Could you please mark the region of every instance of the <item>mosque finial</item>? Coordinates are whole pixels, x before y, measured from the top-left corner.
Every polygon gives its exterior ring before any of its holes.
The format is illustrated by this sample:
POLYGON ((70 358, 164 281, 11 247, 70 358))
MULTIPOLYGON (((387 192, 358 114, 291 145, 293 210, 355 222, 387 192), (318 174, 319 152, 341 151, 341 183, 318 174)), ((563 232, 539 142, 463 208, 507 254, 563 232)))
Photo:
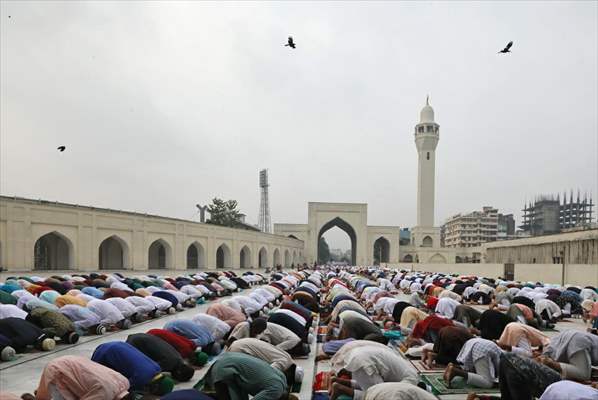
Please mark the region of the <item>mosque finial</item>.
POLYGON ((429 93, 426 98, 426 105, 429 106, 429 93))

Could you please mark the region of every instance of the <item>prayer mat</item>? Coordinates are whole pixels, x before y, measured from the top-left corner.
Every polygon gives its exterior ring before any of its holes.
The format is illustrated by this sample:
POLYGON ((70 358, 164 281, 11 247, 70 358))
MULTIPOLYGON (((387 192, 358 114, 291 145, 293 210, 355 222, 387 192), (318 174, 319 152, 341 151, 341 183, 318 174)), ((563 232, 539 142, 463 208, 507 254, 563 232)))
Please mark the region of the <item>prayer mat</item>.
POLYGON ((435 364, 430 368, 427 364, 420 359, 420 360, 410 360, 411 362, 418 371, 418 372, 423 373, 437 373, 444 372, 446 366, 443 366, 435 364))
POLYGON ((321 371, 323 372, 318 372, 315 377, 313 385, 313 390, 316 391, 324 390, 327 391, 329 387, 331 375, 332 375, 332 371, 321 371))
POLYGON ((543 332, 558 332, 560 331, 554 328, 555 327, 551 328, 541 327, 539 330, 543 332))
POLYGON ((433 394, 437 395, 460 394, 466 394, 471 392, 475 392, 479 394, 500 393, 498 386, 488 389, 480 388, 466 384, 466 381, 462 378, 458 377, 452 380, 450 389, 446 384, 443 378, 443 374, 437 374, 424 374, 420 376, 423 382, 431 389, 433 394))

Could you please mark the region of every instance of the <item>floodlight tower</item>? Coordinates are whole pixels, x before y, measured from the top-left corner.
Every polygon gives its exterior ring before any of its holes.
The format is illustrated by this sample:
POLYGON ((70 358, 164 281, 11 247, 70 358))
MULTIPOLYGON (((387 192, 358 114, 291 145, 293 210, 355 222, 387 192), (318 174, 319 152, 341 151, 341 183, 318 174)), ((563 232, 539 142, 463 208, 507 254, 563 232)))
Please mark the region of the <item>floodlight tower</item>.
POLYGON ((259 184, 261 193, 261 197, 259 215, 259 220, 258 224, 261 231, 267 233, 272 233, 271 224, 269 203, 268 186, 269 188, 268 179, 268 173, 267 169, 264 169, 259 172, 259 184))

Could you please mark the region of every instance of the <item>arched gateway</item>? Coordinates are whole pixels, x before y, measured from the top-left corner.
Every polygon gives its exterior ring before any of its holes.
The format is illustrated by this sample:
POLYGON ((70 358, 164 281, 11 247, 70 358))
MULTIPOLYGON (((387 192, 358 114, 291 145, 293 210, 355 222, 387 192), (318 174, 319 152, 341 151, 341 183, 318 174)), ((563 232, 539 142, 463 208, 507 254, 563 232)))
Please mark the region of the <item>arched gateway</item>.
POLYGON ((351 242, 351 256, 353 265, 374 265, 374 244, 379 238, 383 237, 385 241, 383 251, 383 262, 392 263, 399 263, 399 249, 400 231, 399 227, 383 226, 367 226, 367 204, 359 203, 332 203, 310 202, 308 206, 308 224, 274 224, 274 230, 276 234, 297 238, 304 241, 306 253, 304 258, 307 263, 313 263, 317 260, 319 241, 323 234, 333 227, 337 227, 347 233, 351 242))

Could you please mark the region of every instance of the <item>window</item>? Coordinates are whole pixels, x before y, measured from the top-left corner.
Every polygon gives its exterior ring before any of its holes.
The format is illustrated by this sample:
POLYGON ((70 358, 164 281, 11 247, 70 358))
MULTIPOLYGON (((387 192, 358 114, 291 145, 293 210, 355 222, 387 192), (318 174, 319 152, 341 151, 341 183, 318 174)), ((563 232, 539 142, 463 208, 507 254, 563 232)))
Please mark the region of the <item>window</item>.
POLYGON ((424 132, 424 128, 425 127, 422 126, 418 127, 418 131, 419 133, 423 133, 424 132))
POLYGON ((426 126, 426 131, 428 132, 432 132, 434 131, 434 127, 432 126, 426 126))
POLYGON ((431 153, 427 152, 427 156, 426 157, 428 161, 430 158, 430 154, 431 153))

